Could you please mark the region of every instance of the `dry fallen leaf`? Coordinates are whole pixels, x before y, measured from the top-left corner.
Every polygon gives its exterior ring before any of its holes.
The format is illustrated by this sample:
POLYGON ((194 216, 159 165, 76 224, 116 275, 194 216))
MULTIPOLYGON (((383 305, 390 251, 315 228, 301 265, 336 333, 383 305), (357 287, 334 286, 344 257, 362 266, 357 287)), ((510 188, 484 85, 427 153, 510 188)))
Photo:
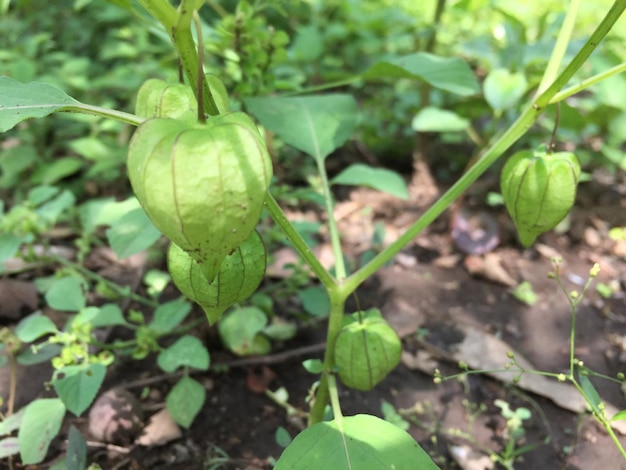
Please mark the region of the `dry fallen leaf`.
POLYGON ((160 446, 182 437, 182 432, 180 428, 172 418, 167 408, 163 408, 162 410, 152 416, 143 430, 141 435, 136 441, 137 444, 149 447, 160 446))
POLYGON ((501 257, 495 253, 487 253, 483 256, 468 256, 465 260, 464 264, 469 273, 474 276, 479 276, 491 281, 510 287, 514 287, 517 283, 507 272, 502 266, 501 261, 501 257))
POLYGON ((449 450, 451 455, 460 468, 464 470, 490 470, 494 468, 494 462, 486 455, 468 446, 462 445, 464 446, 450 446, 449 450))

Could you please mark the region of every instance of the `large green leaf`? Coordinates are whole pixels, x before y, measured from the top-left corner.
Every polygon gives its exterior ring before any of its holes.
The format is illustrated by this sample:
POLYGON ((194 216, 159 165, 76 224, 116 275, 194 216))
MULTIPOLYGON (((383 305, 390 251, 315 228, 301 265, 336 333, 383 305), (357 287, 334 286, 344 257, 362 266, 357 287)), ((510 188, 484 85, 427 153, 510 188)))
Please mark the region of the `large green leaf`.
POLYGON ((0 76, 0 132, 5 132, 24 120, 31 118, 41 118, 70 106, 80 103, 61 90, 49 84, 37 82, 23 83, 5 76, 0 76))
POLYGON ((423 449, 416 443, 410 435, 396 426, 379 418, 369 415, 357 415, 327 422, 318 423, 308 428, 296 437, 283 453, 276 465, 274 470, 316 470, 321 469, 344 470, 352 469, 367 470, 409 469, 416 470, 437 470, 438 468, 423 449))
POLYGON ((357 122, 358 112, 356 103, 352 95, 340 94, 318 96, 298 97, 263 97, 246 99, 245 103, 249 111, 268 129, 275 133, 288 144, 318 159, 324 159, 334 150, 343 145, 353 132, 357 122))
POLYGON ((106 367, 98 363, 91 364, 67 366, 55 371, 52 382, 55 390, 69 411, 79 416, 90 406, 98 392, 106 374, 106 367))
POLYGON ((403 78, 424 80, 432 86, 463 96, 473 95, 479 92, 479 86, 473 72, 466 62, 459 58, 447 58, 421 52, 379 62, 370 67, 361 77, 366 80, 381 79, 399 79, 403 78))
POLYGON ((35 464, 43 461, 47 453, 51 441, 58 434, 66 411, 63 402, 59 399, 38 399, 30 403, 26 409, 18 434, 18 439, 21 457, 23 464, 35 464))

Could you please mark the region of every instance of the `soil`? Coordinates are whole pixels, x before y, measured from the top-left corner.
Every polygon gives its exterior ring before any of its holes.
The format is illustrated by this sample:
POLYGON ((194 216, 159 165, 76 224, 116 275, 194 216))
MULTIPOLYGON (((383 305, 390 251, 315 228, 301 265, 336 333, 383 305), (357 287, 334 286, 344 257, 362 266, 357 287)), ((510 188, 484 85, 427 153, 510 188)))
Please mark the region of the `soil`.
MULTIPOLYGON (((462 372, 458 365, 459 358, 473 369, 479 364, 507 364, 507 356, 471 355, 464 340, 478 334, 475 346, 495 345, 526 359, 537 371, 568 372, 571 314, 567 299, 547 273, 555 270, 550 257, 562 256, 561 278, 566 290, 581 289, 594 262, 602 267, 594 285, 601 282, 614 290, 609 298, 602 297, 593 286, 580 304, 576 319, 576 357, 598 373, 614 377, 626 368, 626 241, 610 241, 608 229, 626 225, 626 194, 623 174, 606 180, 597 178, 582 186, 578 203, 562 232, 543 235, 532 248, 522 249, 516 242, 514 231, 502 208, 484 208, 482 195, 470 194, 463 203, 464 216, 482 211, 499 226, 499 233, 489 234, 470 255, 455 245, 449 226, 459 212, 446 213, 357 291, 361 308, 378 307, 403 339, 404 351, 401 365, 370 392, 357 392, 342 387, 340 399, 344 414, 368 413, 383 417, 381 406, 388 401, 410 425, 409 431, 443 469, 459 468, 481 470, 490 466, 485 450, 503 453, 507 436, 506 421, 496 403, 501 399, 513 409, 526 407, 532 416, 522 423, 526 434, 517 443, 518 449, 527 446, 510 469, 626 469, 626 463, 604 430, 587 413, 568 410, 553 380, 546 396, 530 391, 523 381, 513 386, 513 375, 468 374, 435 385, 433 378, 435 368, 445 377, 462 372), (538 299, 530 306, 514 298, 514 288, 527 280, 538 299), (472 438, 464 439, 452 430, 464 431, 472 438)), ((303 419, 289 414, 263 390, 286 389, 291 406, 307 411, 306 397, 317 377, 306 372, 300 363, 307 358, 321 358, 325 323, 297 321, 301 329, 294 339, 275 345, 271 356, 241 360, 222 349, 214 331, 206 327, 195 333, 208 343, 213 367, 209 372, 193 374, 207 389, 207 402, 189 429, 183 429, 180 437, 161 446, 117 445, 90 446, 89 459, 107 469, 269 469, 282 451, 275 434, 281 426, 293 437, 302 429, 303 419), (300 348, 311 346, 318 351, 299 353, 300 348)), ((354 262, 367 250, 378 248, 371 242, 376 222, 385 226, 385 244, 392 242, 424 209, 423 199, 413 194, 409 203, 362 189, 341 191, 336 213, 345 242, 346 257, 354 262)), ((121 358, 109 369, 103 390, 122 386, 139 398, 148 416, 163 407, 165 397, 177 378, 159 370, 153 355, 140 362, 121 358)), ((48 365, 20 370, 17 407, 47 393, 42 384, 51 377, 48 365)), ((146 269, 145 263, 126 264, 111 260, 108 273, 112 280, 133 284, 146 269)), ((592 379, 602 399, 617 409, 626 408, 623 390, 612 381, 592 379)), ((85 432, 88 418, 68 417, 64 431, 53 444, 45 468, 63 453, 67 427, 72 423, 85 432)), ((282 317, 292 319, 299 306, 293 298, 280 303, 282 317)), ((294 218, 317 218, 315 214, 296 207, 289 215, 294 218)), ((6 367, 1 370, 0 391, 4 397, 8 380, 6 367)), ((271 270, 267 283, 280 282, 280 269, 271 270)), ((328 246, 322 238, 318 247, 322 257, 328 246)), ((116 330, 109 332, 109 341, 121 333, 116 330)), ((625 447, 626 436, 617 434, 625 447)), ((421 188, 431 195, 433 188, 421 188)), ((204 315, 195 309, 192 316, 204 315)))

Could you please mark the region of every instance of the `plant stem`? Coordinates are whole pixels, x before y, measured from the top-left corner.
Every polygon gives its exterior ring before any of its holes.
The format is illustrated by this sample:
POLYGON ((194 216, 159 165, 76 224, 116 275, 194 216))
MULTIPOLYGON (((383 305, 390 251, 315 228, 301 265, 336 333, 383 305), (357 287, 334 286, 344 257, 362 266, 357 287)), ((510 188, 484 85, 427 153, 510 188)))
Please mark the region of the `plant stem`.
POLYGON ((360 75, 350 77, 336 81, 302 89, 281 94, 280 97, 295 96, 305 94, 309 94, 330 89, 337 88, 349 85, 357 81, 360 77, 360 75))
POLYGON ((377 270, 383 266, 425 228, 431 223, 508 149, 520 138, 524 135, 559 90, 565 85, 588 58, 618 19, 626 8, 626 0, 616 0, 614 4, 585 44, 559 76, 554 81, 535 101, 531 102, 515 122, 498 138, 487 148, 477 162, 436 202, 400 237, 371 260, 364 266, 345 280, 344 287, 349 290, 354 290, 377 270))
POLYGON ((128 113, 116 110, 90 105, 78 102, 76 104, 65 106, 57 111, 60 112, 79 113, 93 115, 106 118, 110 118, 130 125, 138 126, 145 121, 145 118, 128 113))
POLYGON ((545 70, 541 81, 538 87, 536 94, 541 94, 556 77, 559 69, 561 65, 572 35, 580 5, 580 0, 572 0, 566 14, 566 16, 560 30, 550 58, 545 70))
POLYGON ((322 421, 325 408, 330 398, 329 383, 329 375, 334 366, 334 347, 337 336, 342 328, 345 300, 350 293, 345 290, 342 286, 335 286, 328 290, 331 305, 327 330, 327 341, 323 364, 324 368, 309 418, 309 426, 322 421))
POLYGON ((322 265, 302 237, 291 224, 274 198, 269 191, 266 194, 265 204, 272 218, 281 228, 296 250, 304 260, 327 290, 333 289, 336 285, 336 281, 322 265))
POLYGON ((343 254, 341 246, 341 242, 334 214, 334 209, 333 196, 330 190, 330 186, 325 166, 325 160, 319 157, 315 159, 317 164, 318 170, 321 180, 321 185, 323 189, 323 193, 328 221, 330 239, 335 263, 335 278, 340 281, 346 277, 346 271, 343 254))
POLYGON ((556 94, 549 102, 549 104, 554 104, 559 102, 607 78, 622 72, 626 71, 626 62, 624 62, 589 78, 582 80, 577 84, 567 88, 564 90, 556 94))
POLYGON ((198 57, 190 26, 195 4, 194 0, 182 0, 179 13, 165 0, 138 0, 141 5, 164 27, 177 51, 189 83, 193 86, 201 79, 203 86, 203 100, 204 108, 209 115, 218 115, 219 111, 207 81, 204 77, 200 77, 198 71, 198 57))

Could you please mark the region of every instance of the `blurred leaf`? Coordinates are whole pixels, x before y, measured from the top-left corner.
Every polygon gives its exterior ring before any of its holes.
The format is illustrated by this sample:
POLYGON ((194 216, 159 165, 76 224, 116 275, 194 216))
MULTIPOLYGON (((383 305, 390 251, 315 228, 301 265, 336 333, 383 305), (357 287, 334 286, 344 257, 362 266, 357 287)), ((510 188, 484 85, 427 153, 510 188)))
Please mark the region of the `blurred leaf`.
POLYGON ((492 108, 497 111, 501 111, 509 109, 515 106, 524 94, 528 86, 525 76, 520 73, 512 73, 505 69, 495 69, 489 73, 483 84, 485 99, 492 108))
POLYGON ((581 386, 585 394, 589 404, 593 410, 597 414, 601 414, 600 405, 602 401, 597 391, 587 376, 579 372, 578 377, 581 386))
POLYGON ((298 293, 299 298, 305 311, 311 315, 321 317, 329 316, 330 308, 330 301, 327 293, 325 289, 319 286, 312 286, 300 290, 298 293))
POLYGON ((280 426, 276 429, 275 436, 275 440, 278 445, 283 448, 287 447, 292 441, 292 439, 289 433, 284 427, 280 426))
POLYGON ((3 420, 0 423, 0 436, 8 435, 15 430, 19 428, 23 419, 25 408, 23 408, 9 416, 5 416, 3 420))
POLYGON ((351 165, 336 176, 331 180, 331 184, 339 184, 369 187, 387 193, 404 200, 408 199, 408 190, 404 181, 400 175, 393 171, 382 168, 374 168, 367 165, 357 163, 351 165))
POLYGON ((407 78, 424 80, 432 86, 463 96, 468 96, 478 93, 479 87, 475 76, 471 69, 466 62, 458 58, 446 58, 427 53, 421 52, 376 63, 362 74, 362 78, 367 80, 378 79, 396 79, 407 78))
POLYGON ((226 314, 218 324, 218 330, 223 342, 230 350, 239 355, 263 354, 269 352, 269 342, 256 339, 267 324, 267 317, 263 311, 255 307, 245 307, 236 309, 226 314))
POLYGON ((112 225, 106 232, 109 243, 116 255, 121 259, 126 258, 150 247, 160 238, 161 234, 154 226, 145 212, 142 208, 136 208, 123 216, 112 225))
POLYGON ((71 424, 68 435, 68 444, 66 454, 66 458, 67 470, 85 470, 87 462, 87 445, 85 439, 79 430, 73 425, 71 424))
POLYGON ((84 289, 84 280, 75 276, 70 276, 55 280, 46 293, 45 298, 49 306, 57 310, 64 311, 77 312, 86 306, 86 295, 84 289))
POLYGON ((104 379, 106 372, 106 367, 98 363, 83 365, 69 365, 55 371, 52 381, 55 390, 69 411, 79 416, 90 406, 97 394, 104 379))
POLYGON ((334 150, 343 145, 352 134, 356 125, 358 113, 356 102, 352 96, 343 94, 300 97, 271 97, 249 98, 244 101, 250 112, 257 117, 263 126, 275 133, 284 141, 295 148, 304 152, 318 160, 323 160, 334 150))
POLYGON ((50 444, 59 432, 66 410, 63 402, 59 399, 38 399, 30 403, 26 408, 23 420, 18 433, 18 438, 22 464, 34 464, 42 462, 46 456, 50 444))
POLYGON ((180 367, 191 367, 202 370, 207 370, 209 367, 209 354, 206 348, 198 338, 189 335, 185 335, 177 340, 177 341, 166 349, 161 351, 157 358, 157 363, 162 370, 169 373, 174 371, 180 367))
POLYGON ((0 156, 0 188, 10 188, 18 182, 20 174, 31 167, 38 160, 38 155, 34 146, 26 144, 22 144, 3 150, 0 156))
POLYGON ((0 76, 0 110, 0 132, 6 132, 20 122, 32 118, 40 118, 63 109, 68 106, 78 104, 78 102, 59 89, 49 84, 37 82, 22 83, 6 76, 0 76))
POLYGON ((4 272, 5 269, 4 264, 5 262, 15 256, 20 247, 22 243, 22 238, 14 235, 10 233, 0 233, 0 273, 4 272))
POLYGON ((463 118, 454 112, 433 107, 427 107, 422 109, 414 116, 412 123, 412 127, 415 131, 422 132, 459 132, 468 128, 470 124, 469 120, 463 118))
POLYGON ((29 343, 45 335, 57 333, 58 329, 50 319, 39 312, 32 314, 21 320, 15 329, 15 333, 21 341, 29 343))
POLYGON ((182 322, 191 311, 191 305, 183 296, 175 300, 159 305, 154 313, 154 317, 149 325, 151 329, 159 333, 163 333, 170 332, 182 322))
POLYGON ((626 410, 622 410, 618 412, 609 420, 611 421, 615 421, 626 420, 626 410))
POLYGON ((201 409, 206 397, 206 392, 203 386, 192 378, 185 376, 179 380, 171 390, 167 396, 166 401, 167 408, 171 416, 177 423, 186 428, 189 428, 197 414, 201 409))
POLYGON ((297 28, 295 37, 292 42, 290 49, 291 54, 297 59, 303 62, 308 63, 318 60, 324 51, 324 40, 317 26, 315 25, 309 25, 307 26, 301 26, 297 28))
POLYGON ((0 440, 0 459, 2 459, 19 453, 19 443, 18 438, 14 437, 8 437, 0 440))
POLYGON ((57 344, 46 344, 34 352, 32 348, 28 348, 22 351, 17 357, 17 362, 21 365, 27 366, 46 362, 58 355, 61 351, 61 346, 57 344))
POLYGON ((528 305, 534 305, 538 299, 537 295, 534 291, 533 286, 528 281, 524 281, 515 288, 513 292, 513 296, 519 301, 528 305))
POLYGON ((31 177, 32 183, 51 184, 55 183, 60 180, 77 172, 84 167, 84 162, 77 158, 73 157, 64 157, 47 164, 38 166, 36 170, 31 177))

